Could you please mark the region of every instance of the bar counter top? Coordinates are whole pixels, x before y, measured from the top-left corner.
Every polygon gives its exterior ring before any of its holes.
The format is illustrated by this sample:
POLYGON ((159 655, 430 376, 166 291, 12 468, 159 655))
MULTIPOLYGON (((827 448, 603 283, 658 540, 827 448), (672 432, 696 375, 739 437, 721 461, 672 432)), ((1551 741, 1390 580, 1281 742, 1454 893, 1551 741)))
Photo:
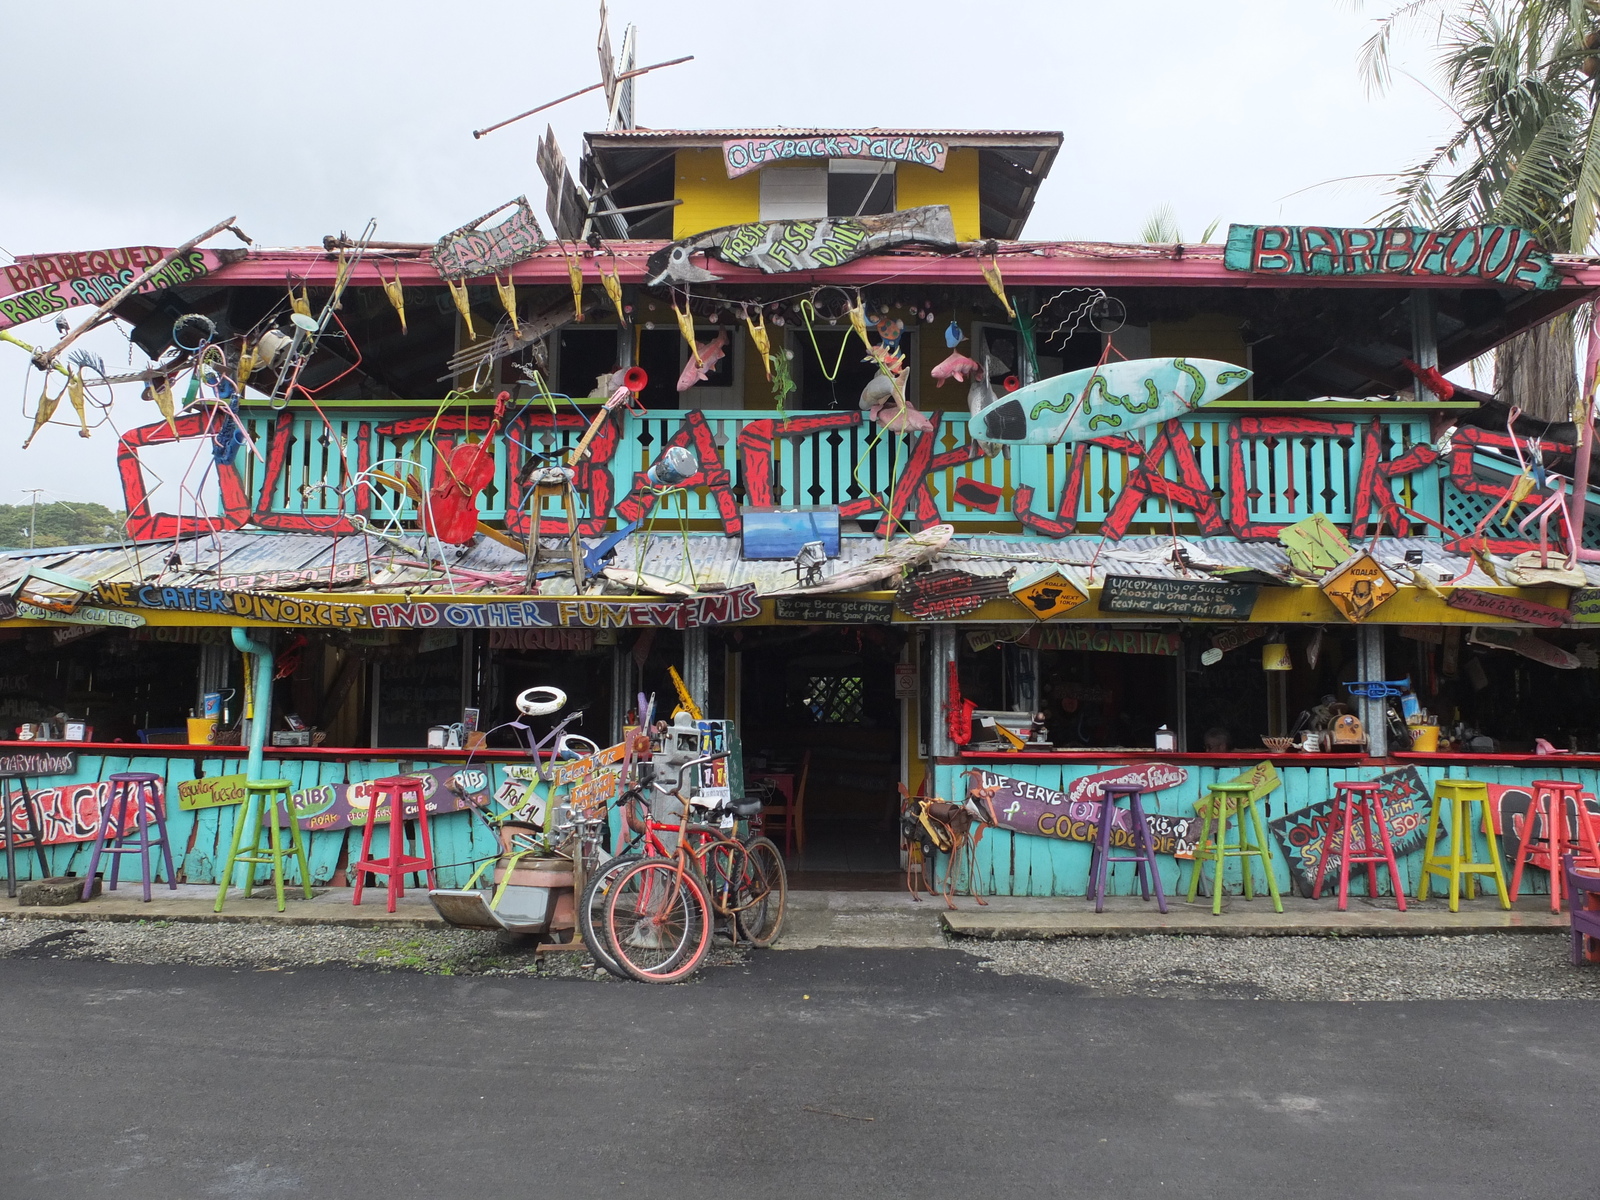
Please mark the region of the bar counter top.
MULTIPOLYGON (((512 748, 488 748, 475 751, 420 747, 269 747, 264 748, 264 757, 278 759, 303 759, 319 761, 403 760, 436 759, 440 760, 525 761, 528 757, 527 750, 512 748)), ((124 742, 28 741, 0 740, 0 754, 34 751, 58 753, 72 752, 115 757, 154 757, 245 758, 249 747, 235 745, 179 744, 124 742)))

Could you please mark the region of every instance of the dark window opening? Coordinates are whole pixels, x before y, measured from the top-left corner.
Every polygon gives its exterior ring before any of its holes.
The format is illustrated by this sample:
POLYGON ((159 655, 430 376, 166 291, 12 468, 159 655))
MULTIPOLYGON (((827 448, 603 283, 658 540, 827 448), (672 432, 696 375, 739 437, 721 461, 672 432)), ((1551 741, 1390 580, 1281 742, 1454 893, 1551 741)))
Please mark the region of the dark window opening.
POLYGON ((862 391, 877 373, 876 365, 868 360, 858 338, 849 330, 816 330, 814 350, 811 337, 804 338, 799 344, 801 352, 800 389, 804 409, 857 409, 862 391), (831 380, 826 376, 834 373, 837 363, 837 376, 831 380))
POLYGON ((683 340, 676 328, 668 329, 658 328, 651 330, 641 330, 637 344, 636 364, 648 374, 648 384, 640 394, 641 402, 648 408, 675 409, 679 406, 676 384, 680 371, 680 350, 683 340))
POLYGON ((599 376, 612 374, 618 368, 617 339, 614 329, 581 329, 563 328, 559 334, 558 389, 562 394, 576 398, 589 396, 596 388, 599 376))
POLYGON ((884 214, 895 211, 896 195, 894 170, 890 167, 881 174, 831 171, 828 176, 827 212, 829 217, 843 217, 884 214))

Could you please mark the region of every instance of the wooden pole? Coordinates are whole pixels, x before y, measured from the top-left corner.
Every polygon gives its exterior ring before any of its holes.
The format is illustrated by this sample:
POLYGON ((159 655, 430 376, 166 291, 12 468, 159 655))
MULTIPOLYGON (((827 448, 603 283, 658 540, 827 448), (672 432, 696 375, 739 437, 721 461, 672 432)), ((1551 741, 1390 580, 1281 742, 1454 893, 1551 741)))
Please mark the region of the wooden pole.
POLYGON ((33 362, 41 370, 49 369, 62 351, 95 325, 99 319, 173 261, 192 250, 200 243, 232 226, 237 217, 230 216, 161 258, 158 262, 147 268, 106 301, 51 349, 33 353, 33 362))
MULTIPOLYGON (((606 86, 603 81, 563 96, 483 129, 473 131, 472 136, 476 139, 510 124, 574 98, 606 86)), ((690 61, 695 57, 691 55, 622 73, 615 77, 617 83, 657 69, 690 61)))

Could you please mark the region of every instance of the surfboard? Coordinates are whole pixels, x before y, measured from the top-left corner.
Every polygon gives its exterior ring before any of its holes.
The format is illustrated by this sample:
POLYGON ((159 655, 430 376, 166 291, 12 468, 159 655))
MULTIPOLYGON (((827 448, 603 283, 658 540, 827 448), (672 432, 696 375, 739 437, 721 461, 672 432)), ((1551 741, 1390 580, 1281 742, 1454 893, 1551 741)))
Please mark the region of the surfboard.
POLYGON ((979 410, 969 421, 969 435, 974 441, 1044 445, 1118 435, 1184 415, 1228 393, 1250 378, 1252 371, 1218 360, 1178 358, 1127 359, 1048 378, 1016 390, 979 410))

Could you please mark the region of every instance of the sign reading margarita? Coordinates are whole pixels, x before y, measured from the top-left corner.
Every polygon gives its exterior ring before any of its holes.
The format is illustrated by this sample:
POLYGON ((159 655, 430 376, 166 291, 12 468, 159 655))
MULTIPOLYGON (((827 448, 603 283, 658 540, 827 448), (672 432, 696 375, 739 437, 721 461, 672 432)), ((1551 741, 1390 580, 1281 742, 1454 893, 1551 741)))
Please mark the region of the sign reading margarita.
POLYGON ((734 178, 767 165, 801 159, 860 159, 913 164, 944 171, 948 147, 942 142, 925 137, 901 136, 844 135, 792 138, 747 138, 725 141, 722 146, 728 178, 734 178))
POLYGON ((1560 279, 1552 260, 1528 231, 1512 226, 1481 226, 1450 230, 1436 230, 1407 226, 1356 228, 1235 224, 1230 226, 1224 257, 1225 269, 1262 274, 1335 276, 1436 276, 1481 278, 1503 284, 1547 290, 1556 287, 1560 279))

